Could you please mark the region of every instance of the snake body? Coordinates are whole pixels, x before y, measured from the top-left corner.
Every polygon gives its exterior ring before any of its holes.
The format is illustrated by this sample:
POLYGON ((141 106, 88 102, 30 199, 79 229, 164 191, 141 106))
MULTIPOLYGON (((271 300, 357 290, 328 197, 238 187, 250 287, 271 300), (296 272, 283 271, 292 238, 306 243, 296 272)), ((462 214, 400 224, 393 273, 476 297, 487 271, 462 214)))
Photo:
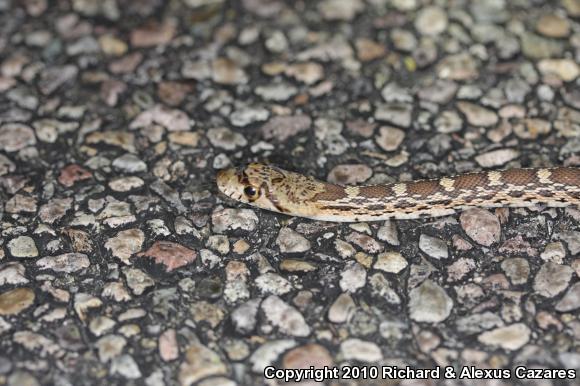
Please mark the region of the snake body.
POLYGON ((217 176, 218 189, 231 198, 260 208, 290 215, 325 221, 344 222, 377 221, 389 219, 413 219, 449 215, 456 211, 474 207, 528 207, 538 205, 561 207, 580 204, 580 168, 562 167, 532 169, 528 168, 477 172, 435 179, 362 186, 344 186, 323 182, 307 176, 259 163, 251 163, 244 167, 221 170, 217 176))

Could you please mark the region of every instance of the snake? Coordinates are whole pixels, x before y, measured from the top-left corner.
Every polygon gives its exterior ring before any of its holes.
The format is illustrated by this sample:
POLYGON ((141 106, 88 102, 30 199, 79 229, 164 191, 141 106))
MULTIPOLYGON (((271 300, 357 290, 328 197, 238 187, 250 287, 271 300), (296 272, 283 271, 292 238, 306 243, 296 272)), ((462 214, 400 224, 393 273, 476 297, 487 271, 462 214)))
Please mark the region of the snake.
POLYGON ((362 222, 395 219, 414 219, 452 215, 456 212, 476 207, 483 208, 512 207, 553 207, 580 206, 580 167, 522 168, 473 172, 438 178, 370 185, 342 185, 330 183, 264 163, 250 163, 244 166, 219 170, 216 177, 217 187, 220 192, 233 199, 265 210, 322 221, 343 222, 362 222))

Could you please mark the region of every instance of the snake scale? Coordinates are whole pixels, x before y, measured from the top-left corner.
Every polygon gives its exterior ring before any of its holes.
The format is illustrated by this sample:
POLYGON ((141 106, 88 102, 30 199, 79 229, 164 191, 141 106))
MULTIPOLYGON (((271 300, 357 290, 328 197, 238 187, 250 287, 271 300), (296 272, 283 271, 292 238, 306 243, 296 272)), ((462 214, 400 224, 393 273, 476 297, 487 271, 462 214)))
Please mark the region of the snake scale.
POLYGON ((264 209, 291 215, 325 221, 344 222, 377 221, 389 219, 413 219, 449 215, 456 211, 474 207, 528 207, 538 205, 553 207, 580 206, 580 168, 566 167, 542 168, 528 168, 477 172, 435 179, 362 186, 343 186, 319 181, 313 178, 261 163, 251 163, 244 167, 221 170, 217 176, 217 186, 222 193, 236 200, 264 209))

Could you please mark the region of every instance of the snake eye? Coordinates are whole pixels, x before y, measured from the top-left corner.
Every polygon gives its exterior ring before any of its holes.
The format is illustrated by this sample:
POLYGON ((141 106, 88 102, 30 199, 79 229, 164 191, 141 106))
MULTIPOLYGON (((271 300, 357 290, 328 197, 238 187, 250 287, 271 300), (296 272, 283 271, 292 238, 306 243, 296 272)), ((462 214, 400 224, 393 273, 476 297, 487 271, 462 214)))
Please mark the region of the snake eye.
POLYGON ((259 194, 259 193, 255 187, 251 186, 246 186, 244 189, 244 193, 250 200, 254 200, 258 198, 259 194))

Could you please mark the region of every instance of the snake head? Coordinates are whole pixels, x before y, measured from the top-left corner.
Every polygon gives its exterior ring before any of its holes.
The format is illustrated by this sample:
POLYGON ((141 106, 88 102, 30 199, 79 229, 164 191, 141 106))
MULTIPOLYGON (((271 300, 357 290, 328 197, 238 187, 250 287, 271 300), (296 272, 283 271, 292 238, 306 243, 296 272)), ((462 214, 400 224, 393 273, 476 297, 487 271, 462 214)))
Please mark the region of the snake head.
POLYGON ((277 205, 277 200, 273 193, 276 191, 275 186, 284 180, 284 172, 276 167, 258 163, 251 163, 243 167, 226 169, 218 171, 216 180, 218 188, 220 192, 235 200, 265 209, 280 212, 284 211, 277 205))

